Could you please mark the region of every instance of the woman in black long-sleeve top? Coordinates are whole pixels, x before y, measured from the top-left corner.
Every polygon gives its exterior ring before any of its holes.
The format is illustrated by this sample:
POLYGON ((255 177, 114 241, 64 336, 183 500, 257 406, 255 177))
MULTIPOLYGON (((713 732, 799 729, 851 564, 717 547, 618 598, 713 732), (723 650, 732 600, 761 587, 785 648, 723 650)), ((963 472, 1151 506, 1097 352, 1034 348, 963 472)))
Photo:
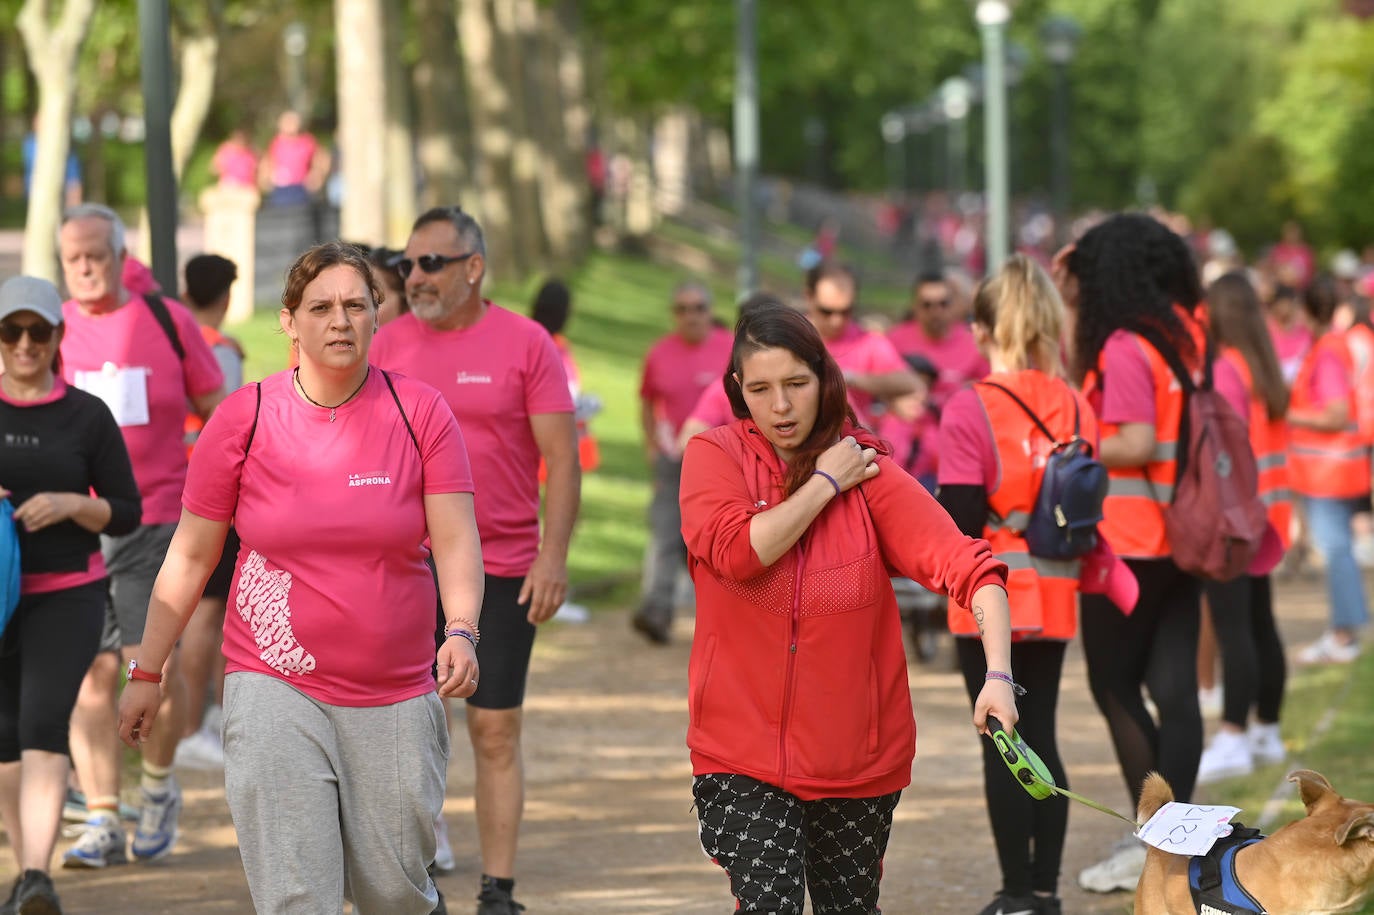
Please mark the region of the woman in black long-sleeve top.
POLYGON ((5 372, 0 377, 0 495, 11 499, 21 555, 21 598, 0 642, 0 814, 20 873, 7 904, 18 911, 31 899, 44 899, 57 911, 57 898, 48 871, 58 831, 69 772, 68 723, 83 676, 97 653, 104 620, 106 575, 98 535, 127 533, 140 523, 141 500, 120 431, 107 405, 92 394, 67 386, 55 369, 62 328, 62 302, 56 288, 48 281, 19 275, 0 285, 0 354, 5 372))

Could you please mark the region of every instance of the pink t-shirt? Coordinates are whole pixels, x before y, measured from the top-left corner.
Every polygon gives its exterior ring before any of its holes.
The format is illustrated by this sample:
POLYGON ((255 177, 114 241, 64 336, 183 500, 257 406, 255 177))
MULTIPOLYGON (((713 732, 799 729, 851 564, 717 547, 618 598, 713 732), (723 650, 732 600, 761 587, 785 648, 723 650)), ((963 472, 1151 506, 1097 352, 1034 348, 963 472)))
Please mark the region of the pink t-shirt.
POLYGON ((934 411, 926 409, 914 421, 907 421, 889 412, 883 415, 879 422, 878 435, 893 446, 893 460, 912 476, 921 481, 933 480, 937 472, 940 452, 939 422, 934 411))
POLYGON ((939 375, 930 393, 930 403, 939 410, 955 392, 970 382, 982 379, 990 372, 988 362, 979 350, 969 327, 961 322, 951 325, 945 337, 939 340, 933 340, 926 336, 919 323, 912 318, 889 330, 888 338, 901 355, 919 355, 928 359, 939 371, 939 375))
POLYGON ((689 418, 710 428, 721 426, 734 421, 735 416, 723 383, 706 386, 696 404, 692 409, 689 418))
POLYGON ((1248 427, 1250 406, 1250 395, 1240 371, 1228 360, 1219 358, 1213 362, 1213 388, 1221 394, 1248 427))
POLYGON ((731 332, 722 328, 713 328, 701 343, 691 344, 676 333, 663 337, 655 343, 646 356, 640 387, 640 398, 652 403, 660 414, 671 426, 672 435, 676 436, 696 405, 704 390, 712 386, 721 387, 721 379, 729 363, 733 339, 731 332))
POLYGON ((97 395, 108 404, 121 429, 143 501, 143 525, 175 523, 180 517, 182 487, 186 479, 187 459, 182 442, 188 398, 212 393, 223 385, 223 372, 191 313, 179 302, 163 297, 187 356, 180 361, 164 331, 141 296, 136 296, 113 312, 88 316, 74 300, 63 304, 65 327, 61 348, 63 377, 67 382, 97 395))
MULTIPOLYGON (((865 332, 851 322, 838 339, 824 341, 826 347, 842 371, 847 373, 882 374, 910 370, 908 365, 894 346, 881 334, 865 332)), ((849 399, 861 424, 874 429, 874 419, 870 412, 874 399, 872 395, 851 386, 848 391, 849 399)))
POLYGON ((270 175, 273 187, 284 187, 304 184, 310 172, 311 165, 318 147, 317 141, 311 134, 304 133, 291 136, 278 134, 270 143, 267 152, 270 164, 270 175))
POLYGON ((1291 385, 1295 379, 1300 368, 1304 357, 1313 344, 1314 340, 1311 330, 1301 321, 1294 322, 1287 330, 1269 318, 1267 324, 1280 366, 1285 380, 1291 385))
POLYGON ((437 388, 457 418, 468 448, 476 491, 476 514, 487 574, 504 577, 523 577, 537 556, 539 544, 539 453, 529 418, 539 414, 573 413, 573 404, 561 358, 549 333, 537 322, 487 302, 487 312, 474 326, 438 332, 408 312, 384 326, 374 340, 369 359, 378 367, 409 374, 437 388))
POLYGON ((1126 330, 1116 330, 1109 336, 1103 347, 1102 363, 1109 367, 1104 386, 1093 392, 1091 405, 1105 424, 1145 423, 1153 426, 1156 422, 1156 411, 1154 378, 1144 346, 1137 336, 1126 330))
POLYGON ((998 457, 988 417, 976 392, 971 388, 964 388, 953 395, 942 412, 939 429, 940 445, 938 479, 939 485, 969 485, 980 486, 990 493, 995 491, 1000 481, 998 457))
POLYGON ((252 671, 283 679, 318 701, 351 708, 396 703, 433 690, 435 587, 425 562, 427 529, 422 495, 474 490, 463 439, 451 412, 432 387, 394 373, 392 379, 405 419, 379 371, 372 371, 360 394, 336 410, 336 419, 296 395, 289 369, 263 380, 259 407, 257 386, 245 386, 229 396, 211 416, 194 449, 184 496, 186 510, 215 521, 232 520, 241 540, 224 628, 226 672, 252 671))
POLYGON ((1321 408, 1333 401, 1348 399, 1353 387, 1352 381, 1347 375, 1339 358, 1332 352, 1324 350, 1316 353, 1308 391, 1310 402, 1314 407, 1321 408))
POLYGON ((221 184, 241 186, 252 188, 256 187, 256 177, 257 161, 254 152, 247 146, 227 141, 220 145, 213 157, 213 166, 221 184))

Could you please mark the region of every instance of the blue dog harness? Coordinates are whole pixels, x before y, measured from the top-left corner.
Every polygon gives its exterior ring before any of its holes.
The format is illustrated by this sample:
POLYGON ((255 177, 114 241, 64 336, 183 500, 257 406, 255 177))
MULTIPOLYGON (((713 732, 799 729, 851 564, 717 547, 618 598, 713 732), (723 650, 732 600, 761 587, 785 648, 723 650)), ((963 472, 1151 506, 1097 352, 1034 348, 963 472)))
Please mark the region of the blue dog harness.
POLYGON ((1189 864, 1189 884, 1195 910, 1201 915, 1265 915, 1265 910, 1242 886, 1235 873, 1235 855, 1242 848, 1260 841, 1264 838, 1258 829, 1232 824, 1234 828, 1230 835, 1217 841, 1206 855, 1191 858, 1189 864))

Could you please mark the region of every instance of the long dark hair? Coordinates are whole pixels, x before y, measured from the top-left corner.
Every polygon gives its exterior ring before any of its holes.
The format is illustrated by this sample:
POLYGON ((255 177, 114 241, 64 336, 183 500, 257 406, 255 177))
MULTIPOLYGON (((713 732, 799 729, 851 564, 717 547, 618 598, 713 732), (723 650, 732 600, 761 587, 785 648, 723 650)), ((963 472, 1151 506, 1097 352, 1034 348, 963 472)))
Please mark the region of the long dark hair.
POLYGON ((569 318, 571 309, 571 293, 567 286, 560 279, 549 279, 537 291, 531 307, 530 317, 546 329, 551 335, 561 333, 569 318))
POLYGON ((1217 344, 1235 348, 1243 357, 1250 371, 1252 382, 1264 401, 1269 420, 1281 419, 1287 412, 1289 394, 1266 323, 1263 309, 1256 291, 1243 272, 1233 271, 1220 277, 1208 288, 1206 297, 1210 319, 1210 331, 1217 344))
POLYGON ((857 419, 849 404, 842 372, 829 353, 815 328, 805 316, 768 293, 757 293, 741 305, 730 362, 723 379, 734 416, 742 419, 751 417, 736 375, 740 373, 743 361, 756 352, 774 348, 787 350, 816 374, 819 382, 819 397, 816 420, 809 435, 797 448, 784 476, 784 491, 790 495, 811 476, 818 456, 838 441, 846 421, 857 426, 857 419))
POLYGON ((1315 277, 1304 293, 1302 303, 1306 314, 1321 327, 1326 328, 1331 324, 1335 313, 1340 304, 1340 297, 1334 280, 1329 274, 1323 273, 1315 277))
POLYGON ((1158 221, 1141 213, 1117 214, 1085 233, 1068 257, 1066 266, 1078 283, 1078 305, 1074 341, 1073 378, 1080 383, 1088 371, 1095 368, 1108 336, 1118 330, 1162 336, 1172 344, 1185 363, 1194 363, 1199 356, 1191 335, 1172 306, 1176 304, 1191 313, 1202 296, 1197 271, 1186 243, 1158 221))

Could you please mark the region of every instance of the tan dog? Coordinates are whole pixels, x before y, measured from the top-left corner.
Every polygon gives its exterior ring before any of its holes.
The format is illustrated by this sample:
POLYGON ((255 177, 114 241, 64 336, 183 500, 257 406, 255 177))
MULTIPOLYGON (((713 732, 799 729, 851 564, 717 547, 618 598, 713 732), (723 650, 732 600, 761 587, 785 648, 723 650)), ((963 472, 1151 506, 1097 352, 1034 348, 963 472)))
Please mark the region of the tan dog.
MULTIPOLYGON (((1323 776, 1307 769, 1290 773, 1289 780, 1298 783, 1308 815, 1276 830, 1272 835, 1235 853, 1234 868, 1237 880, 1268 915, 1321 915, 1356 912, 1374 892, 1374 805, 1341 798, 1323 776)), ((1189 887, 1189 859, 1151 847, 1136 892, 1135 915, 1197 915, 1189 887)), ((1159 808, 1174 798, 1169 784, 1157 773, 1150 773, 1143 787, 1138 812, 1138 824, 1144 824, 1159 808)))

